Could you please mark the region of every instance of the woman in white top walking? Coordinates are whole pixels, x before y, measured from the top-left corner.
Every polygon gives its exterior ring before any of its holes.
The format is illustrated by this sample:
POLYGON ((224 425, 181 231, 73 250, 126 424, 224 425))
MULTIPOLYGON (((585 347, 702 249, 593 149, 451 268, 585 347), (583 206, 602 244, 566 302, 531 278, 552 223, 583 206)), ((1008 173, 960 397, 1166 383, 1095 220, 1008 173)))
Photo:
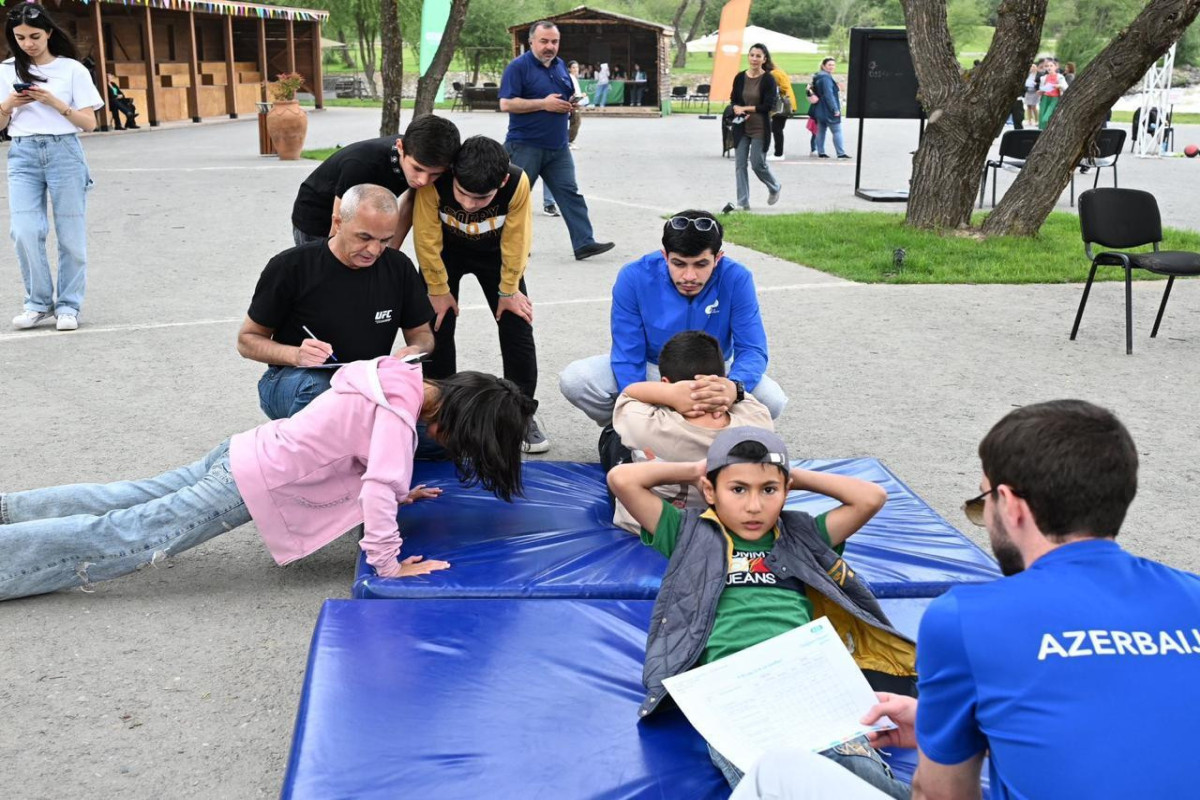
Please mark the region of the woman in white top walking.
POLYGON ((7 161, 11 232, 25 288, 24 311, 12 320, 14 328, 28 329, 55 315, 58 331, 76 330, 86 284, 86 194, 92 183, 77 132, 94 130, 97 124, 94 111, 104 105, 87 69, 79 62, 75 44, 39 4, 28 2, 9 9, 4 33, 13 57, 0 63, 0 87, 12 86, 14 90, 0 101, 0 126, 7 125, 12 138, 7 161), (58 290, 56 298, 45 241, 48 231, 47 196, 53 209, 58 251, 58 290))

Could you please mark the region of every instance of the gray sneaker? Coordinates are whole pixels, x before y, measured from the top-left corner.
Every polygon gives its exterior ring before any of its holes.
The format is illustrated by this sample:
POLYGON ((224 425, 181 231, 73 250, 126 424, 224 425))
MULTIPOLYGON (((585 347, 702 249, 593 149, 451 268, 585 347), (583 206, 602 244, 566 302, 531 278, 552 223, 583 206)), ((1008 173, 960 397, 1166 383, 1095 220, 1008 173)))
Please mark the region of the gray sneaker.
POLYGON ((531 416, 529 426, 526 432, 522 448, 523 452, 537 454, 547 452, 550 447, 549 441, 540 428, 536 419, 531 416))

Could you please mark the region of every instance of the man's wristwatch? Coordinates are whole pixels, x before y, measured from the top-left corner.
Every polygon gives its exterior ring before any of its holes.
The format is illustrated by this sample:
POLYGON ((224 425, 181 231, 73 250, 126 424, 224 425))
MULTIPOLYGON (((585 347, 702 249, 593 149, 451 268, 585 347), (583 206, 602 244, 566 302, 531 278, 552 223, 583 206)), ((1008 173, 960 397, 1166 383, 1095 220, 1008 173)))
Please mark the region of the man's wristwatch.
POLYGON ((736 391, 736 396, 734 402, 735 404, 742 402, 745 398, 745 386, 743 382, 734 380, 732 382, 736 391))

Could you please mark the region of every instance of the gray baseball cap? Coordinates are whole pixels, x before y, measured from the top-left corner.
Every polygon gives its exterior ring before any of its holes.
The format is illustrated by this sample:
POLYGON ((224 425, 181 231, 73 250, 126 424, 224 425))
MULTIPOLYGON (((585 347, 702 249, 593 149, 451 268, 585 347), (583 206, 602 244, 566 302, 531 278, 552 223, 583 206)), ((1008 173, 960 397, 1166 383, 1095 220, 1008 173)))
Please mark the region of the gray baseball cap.
POLYGON ((724 429, 714 439, 708 450, 706 472, 710 473, 715 470, 730 465, 744 463, 757 463, 778 465, 785 470, 789 470, 789 460, 786 445, 775 433, 766 429, 748 426, 724 429), (730 455, 730 451, 740 444, 749 441, 758 442, 767 448, 767 455, 760 459, 750 459, 730 455))

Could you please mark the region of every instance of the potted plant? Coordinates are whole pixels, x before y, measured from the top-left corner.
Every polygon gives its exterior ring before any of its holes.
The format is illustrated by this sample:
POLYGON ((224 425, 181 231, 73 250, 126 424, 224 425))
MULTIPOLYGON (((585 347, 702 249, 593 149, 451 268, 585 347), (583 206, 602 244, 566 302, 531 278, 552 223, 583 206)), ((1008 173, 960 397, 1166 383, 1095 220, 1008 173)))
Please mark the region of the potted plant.
POLYGON ((275 149, 281 160, 296 160, 300 158, 307 130, 307 116, 295 98, 297 91, 303 86, 304 77, 297 72, 278 74, 276 82, 269 84, 270 93, 274 101, 272 107, 267 116, 267 129, 275 149))

